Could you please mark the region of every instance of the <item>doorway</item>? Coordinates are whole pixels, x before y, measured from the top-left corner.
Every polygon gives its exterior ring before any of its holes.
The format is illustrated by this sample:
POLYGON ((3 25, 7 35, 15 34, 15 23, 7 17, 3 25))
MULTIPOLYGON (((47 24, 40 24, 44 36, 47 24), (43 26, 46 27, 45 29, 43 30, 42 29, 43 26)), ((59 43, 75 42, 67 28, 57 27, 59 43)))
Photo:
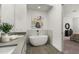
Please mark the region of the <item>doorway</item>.
POLYGON ((78 7, 79 9, 79 4, 76 5, 72 4, 64 4, 63 7, 63 36, 64 46, 63 50, 64 54, 79 54, 79 13, 78 15, 79 10, 78 7))

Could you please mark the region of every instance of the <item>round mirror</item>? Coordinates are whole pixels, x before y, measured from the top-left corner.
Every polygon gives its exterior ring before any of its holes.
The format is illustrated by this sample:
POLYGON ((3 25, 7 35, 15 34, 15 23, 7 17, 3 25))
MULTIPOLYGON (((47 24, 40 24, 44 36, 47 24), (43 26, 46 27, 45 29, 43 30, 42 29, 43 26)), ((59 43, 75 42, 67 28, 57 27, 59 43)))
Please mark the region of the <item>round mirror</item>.
POLYGON ((66 23, 65 26, 66 29, 69 29, 70 28, 70 24, 68 23, 66 23))

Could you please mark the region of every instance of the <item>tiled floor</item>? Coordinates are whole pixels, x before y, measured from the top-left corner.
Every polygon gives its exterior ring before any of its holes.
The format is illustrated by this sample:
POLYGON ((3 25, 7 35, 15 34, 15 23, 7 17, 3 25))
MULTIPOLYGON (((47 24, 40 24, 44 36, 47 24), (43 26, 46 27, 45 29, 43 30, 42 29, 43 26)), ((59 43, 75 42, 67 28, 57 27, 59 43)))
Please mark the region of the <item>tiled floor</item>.
POLYGON ((51 45, 49 44, 41 46, 35 47, 29 44, 28 45, 27 50, 27 54, 55 54, 59 53, 59 51, 51 45))
POLYGON ((70 41, 69 39, 65 39, 64 42, 64 53, 67 54, 79 54, 79 42, 70 41))

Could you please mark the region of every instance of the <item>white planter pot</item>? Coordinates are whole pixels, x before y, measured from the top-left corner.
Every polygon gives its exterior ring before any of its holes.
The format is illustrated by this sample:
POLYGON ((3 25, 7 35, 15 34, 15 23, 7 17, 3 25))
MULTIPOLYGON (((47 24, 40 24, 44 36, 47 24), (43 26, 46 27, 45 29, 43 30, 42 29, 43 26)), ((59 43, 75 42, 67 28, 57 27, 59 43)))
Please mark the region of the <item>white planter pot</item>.
POLYGON ((9 36, 7 35, 9 34, 6 34, 2 36, 2 42, 9 42, 10 40, 9 36))

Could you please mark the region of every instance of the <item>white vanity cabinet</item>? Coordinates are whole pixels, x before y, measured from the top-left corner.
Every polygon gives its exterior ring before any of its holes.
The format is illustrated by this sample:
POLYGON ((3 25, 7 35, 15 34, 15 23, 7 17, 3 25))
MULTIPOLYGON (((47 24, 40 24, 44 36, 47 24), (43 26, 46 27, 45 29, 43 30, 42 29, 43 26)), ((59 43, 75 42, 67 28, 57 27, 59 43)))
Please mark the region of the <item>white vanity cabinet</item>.
POLYGON ((11 24, 15 26, 13 27, 12 31, 15 32, 25 32, 26 30, 26 16, 27 12, 26 14, 27 10, 26 4, 2 4, 1 7, 1 22, 6 22, 11 24))

